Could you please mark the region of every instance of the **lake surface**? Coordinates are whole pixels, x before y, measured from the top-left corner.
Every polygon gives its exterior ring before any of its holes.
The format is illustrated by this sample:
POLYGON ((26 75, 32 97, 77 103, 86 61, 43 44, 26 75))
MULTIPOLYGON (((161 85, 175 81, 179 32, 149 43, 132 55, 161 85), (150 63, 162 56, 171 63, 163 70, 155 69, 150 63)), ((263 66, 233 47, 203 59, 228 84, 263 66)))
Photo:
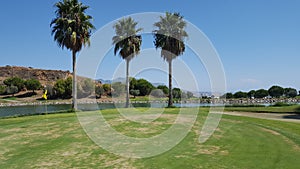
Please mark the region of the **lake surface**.
MULTIPOLYGON (((18 116, 23 115, 29 115, 47 113, 52 113, 62 111, 66 111, 71 109, 71 105, 69 104, 58 104, 56 105, 34 105, 16 106, 0 107, 0 117, 18 116)), ((100 103, 98 104, 79 104, 78 107, 79 110, 87 111, 92 110, 100 110, 125 107, 125 103, 100 103)), ((133 103, 132 102, 131 107, 147 107, 162 108, 167 106, 167 103, 133 103)), ((174 106, 179 107, 190 107, 209 106, 220 106, 215 104, 191 103, 174 103, 174 106)))
MULTIPOLYGON (((27 115, 42 114, 49 113, 47 114, 58 112, 71 110, 71 104, 58 104, 42 105, 38 104, 40 105, 34 105, 14 106, 0 107, 0 117, 18 116, 23 115, 27 115)), ((125 103, 101 103, 97 104, 79 104, 78 107, 79 110, 85 111, 100 110, 116 108, 121 108, 125 107, 125 103)), ((201 107, 220 106, 224 106, 223 104, 201 103, 174 103, 174 106, 179 107, 201 107)), ((157 103, 153 102, 154 103, 131 103, 131 107, 148 107, 159 108, 163 108, 167 106, 167 103, 163 103, 161 102, 157 103)), ((259 104, 258 105, 268 106, 271 104, 259 104)))

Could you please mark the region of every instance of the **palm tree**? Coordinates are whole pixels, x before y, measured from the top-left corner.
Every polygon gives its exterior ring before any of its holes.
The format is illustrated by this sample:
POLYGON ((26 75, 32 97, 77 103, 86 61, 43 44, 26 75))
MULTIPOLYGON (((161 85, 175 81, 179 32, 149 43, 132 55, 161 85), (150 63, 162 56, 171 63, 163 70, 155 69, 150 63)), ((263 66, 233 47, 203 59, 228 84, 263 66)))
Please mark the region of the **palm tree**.
POLYGON ((136 27, 138 23, 134 21, 131 17, 127 17, 129 18, 124 18, 118 21, 113 27, 115 30, 116 35, 112 38, 113 42, 114 46, 115 44, 114 51, 114 55, 119 54, 126 62, 126 103, 125 107, 129 107, 129 63, 132 58, 139 54, 142 41, 141 35, 136 34, 142 30, 142 28, 136 28, 136 27))
POLYGON ((52 21, 50 25, 52 28, 52 35, 54 35, 54 40, 57 42, 58 46, 64 49, 64 47, 72 51, 73 69, 73 77, 72 98, 73 96, 72 105, 72 109, 77 110, 77 96, 76 73, 76 53, 82 49, 82 46, 90 45, 90 39, 92 29, 95 29, 90 20, 93 18, 90 16, 85 14, 85 12, 89 7, 84 5, 76 0, 64 0, 60 2, 58 2, 54 5, 57 9, 56 10, 56 17, 52 21))
POLYGON ((158 29, 153 31, 155 40, 154 44, 156 48, 161 48, 161 57, 168 62, 169 66, 169 96, 168 107, 172 107, 173 106, 172 85, 172 60, 179 56, 183 54, 185 50, 185 45, 183 41, 188 35, 186 31, 184 30, 186 26, 186 22, 183 20, 183 16, 182 16, 178 13, 172 13, 166 12, 166 16, 160 16, 160 21, 153 24, 158 29))

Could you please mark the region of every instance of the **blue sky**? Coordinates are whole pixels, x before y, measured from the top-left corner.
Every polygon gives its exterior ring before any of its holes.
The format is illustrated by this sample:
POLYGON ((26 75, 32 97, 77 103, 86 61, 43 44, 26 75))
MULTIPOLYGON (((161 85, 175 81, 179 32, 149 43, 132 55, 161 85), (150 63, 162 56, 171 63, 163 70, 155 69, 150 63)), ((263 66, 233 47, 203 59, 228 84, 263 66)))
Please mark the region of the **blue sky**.
MULTIPOLYGON (((205 33, 215 47, 223 64, 226 76, 228 91, 245 90, 263 88, 269 88, 271 85, 276 84, 286 87, 294 87, 300 90, 300 79, 298 77, 300 58, 300 1, 296 0, 254 0, 250 1, 230 0, 182 1, 176 0, 170 1, 154 0, 148 1, 132 0, 122 1, 124 0, 100 1, 83 0, 83 2, 91 7, 87 12, 94 17, 93 24, 99 29, 106 24, 123 16, 143 12, 180 12, 189 21, 195 25, 205 33)), ((1 21, 0 34, 1 57, 0 66, 11 65, 32 67, 37 68, 71 70, 71 54, 69 51, 60 49, 53 40, 50 34, 51 30, 49 24, 53 17, 55 8, 53 6, 56 0, 39 1, 29 0, 26 1, 19 0, 15 1, 3 1, 1 5, 0 16, 1 21)), ((208 77, 203 67, 199 67, 199 72, 197 76, 201 91, 209 90, 209 86, 208 77)), ((117 64, 123 62, 120 58, 115 56, 107 57, 107 63, 117 64)), ((189 52, 178 58, 192 64, 193 60, 188 58, 191 54, 189 52)), ((166 83, 160 78, 150 77, 151 73, 144 78, 148 78, 152 81, 166 83)), ((145 43, 151 46, 152 39, 145 36, 145 43)), ((108 74, 111 70, 107 70, 108 73, 98 74, 100 77, 109 78, 108 74)))

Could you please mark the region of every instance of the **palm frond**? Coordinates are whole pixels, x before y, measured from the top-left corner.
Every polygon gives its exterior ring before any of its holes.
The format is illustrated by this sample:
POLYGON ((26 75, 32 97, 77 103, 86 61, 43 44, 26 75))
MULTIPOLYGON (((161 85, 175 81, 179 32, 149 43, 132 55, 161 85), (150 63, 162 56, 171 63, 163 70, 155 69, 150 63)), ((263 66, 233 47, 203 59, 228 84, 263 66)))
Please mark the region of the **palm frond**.
POLYGON ((178 13, 172 13, 166 12, 165 16, 160 16, 160 21, 155 23, 154 22, 154 26, 158 28, 157 29, 153 31, 153 34, 155 39, 154 44, 157 50, 158 48, 162 48, 161 55, 165 60, 170 61, 175 58, 184 53, 185 49, 184 39, 188 37, 188 33, 184 30, 186 26, 186 22, 183 20, 183 16, 182 16, 178 13))
POLYGON ((52 29, 51 34, 54 35, 54 39, 58 44, 62 48, 66 47, 68 49, 76 52, 80 51, 82 47, 90 44, 89 38, 93 29, 96 29, 91 22, 92 18, 90 15, 86 15, 85 12, 89 7, 84 5, 76 0, 65 0, 58 2, 54 5, 56 8, 56 17, 51 21, 50 26, 52 29))
POLYGON ((134 21, 131 17, 127 18, 123 18, 118 21, 113 27, 115 30, 116 35, 112 38, 113 44, 115 45, 114 50, 114 52, 115 56, 118 52, 123 59, 130 60, 135 56, 139 54, 142 39, 140 35, 136 35, 141 31, 142 31, 142 28, 136 28, 138 23, 134 21))

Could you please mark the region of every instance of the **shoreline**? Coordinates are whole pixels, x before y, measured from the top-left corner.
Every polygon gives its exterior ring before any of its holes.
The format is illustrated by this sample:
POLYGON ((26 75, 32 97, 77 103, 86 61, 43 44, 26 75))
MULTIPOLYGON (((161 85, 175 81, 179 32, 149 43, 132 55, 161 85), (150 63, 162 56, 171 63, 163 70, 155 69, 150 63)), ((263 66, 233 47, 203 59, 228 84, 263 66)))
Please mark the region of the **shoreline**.
MULTIPOLYGON (((220 106, 224 105, 225 106, 236 106, 241 105, 239 106, 256 105, 267 106, 279 102, 281 102, 289 104, 300 104, 300 99, 295 99, 288 98, 284 99, 227 99, 229 100, 221 99, 205 99, 174 101, 174 104, 198 104, 220 106)), ((72 104, 72 100, 52 100, 44 101, 46 100, 41 101, 25 102, 13 100, 6 100, 5 104, 4 102, 0 103, 0 107, 12 107, 27 106, 48 105, 68 105, 72 104)), ((77 104, 117 104, 124 103, 126 102, 122 100, 106 99, 79 99, 77 104)), ((137 101, 133 100, 135 101, 130 101, 130 103, 134 104, 143 103, 145 104, 150 103, 148 104, 155 103, 160 104, 167 103, 167 101, 165 100, 159 100, 141 101, 137 101)))

